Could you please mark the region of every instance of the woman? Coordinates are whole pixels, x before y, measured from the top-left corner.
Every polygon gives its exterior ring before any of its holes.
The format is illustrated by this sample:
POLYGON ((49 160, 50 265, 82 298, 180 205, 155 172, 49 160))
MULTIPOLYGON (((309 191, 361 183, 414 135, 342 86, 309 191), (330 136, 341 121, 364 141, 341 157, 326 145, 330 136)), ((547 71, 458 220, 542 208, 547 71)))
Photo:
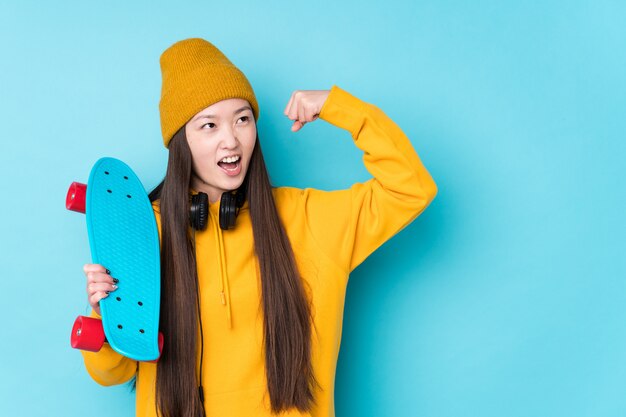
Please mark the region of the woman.
MULTIPOLYGON (((136 415, 191 416, 305 416, 334 416, 334 377, 340 342, 344 300, 349 273, 371 253, 418 216, 436 196, 437 187, 402 131, 380 109, 355 97, 335 85, 328 91, 294 91, 283 113, 294 122, 292 132, 319 118, 350 132, 357 147, 364 151, 364 164, 374 178, 344 190, 330 191, 270 186, 256 128, 260 110, 247 78, 212 43, 196 38, 179 41, 163 52, 160 61, 163 78, 160 112, 164 145, 170 150, 165 180, 150 193, 161 238, 162 287, 160 327, 166 338, 159 364, 132 361, 106 346, 99 353, 82 352, 88 372, 100 385, 120 384, 136 377, 136 415), (205 220, 199 200, 204 192, 209 202, 205 220)), ((98 301, 123 284, 109 275, 103 265, 87 264, 85 268, 88 297, 95 317, 99 316, 98 301)))

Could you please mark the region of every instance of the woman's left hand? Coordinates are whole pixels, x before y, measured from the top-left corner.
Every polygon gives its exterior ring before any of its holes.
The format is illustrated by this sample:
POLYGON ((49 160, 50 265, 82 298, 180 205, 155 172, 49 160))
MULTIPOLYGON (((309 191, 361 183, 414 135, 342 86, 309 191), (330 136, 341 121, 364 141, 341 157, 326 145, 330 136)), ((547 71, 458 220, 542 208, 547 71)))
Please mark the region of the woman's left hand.
POLYGON ((290 99, 283 113, 291 120, 295 120, 291 129, 294 133, 303 127, 305 123, 313 121, 317 119, 324 103, 330 92, 330 90, 295 90, 292 94, 290 99))

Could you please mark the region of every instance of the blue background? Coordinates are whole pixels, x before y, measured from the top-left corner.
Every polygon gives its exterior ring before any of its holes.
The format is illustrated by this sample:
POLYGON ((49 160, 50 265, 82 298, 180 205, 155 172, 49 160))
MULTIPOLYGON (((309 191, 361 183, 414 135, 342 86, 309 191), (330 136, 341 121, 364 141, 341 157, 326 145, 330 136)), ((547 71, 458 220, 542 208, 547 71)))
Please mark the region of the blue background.
POLYGON ((73 180, 86 181, 91 166, 101 156, 114 156, 132 165, 148 189, 159 183, 165 171, 167 155, 159 131, 160 52, 179 39, 198 36, 214 42, 249 77, 260 103, 259 131, 274 185, 336 189, 370 178, 348 133, 319 120, 292 134, 283 110, 295 89, 326 89, 335 84, 382 109, 404 130, 440 188, 437 198, 420 217, 370 257, 353 274, 349 283, 335 397, 337 416, 552 416, 626 416, 626 222, 626 167, 626 2, 604 0, 527 2, 414 0, 410 1, 222 2, 63 2, 5 1, 0 4, 0 125, 2 129, 1 171, 0 314, 0 414, 8 416, 134 416, 134 398, 126 386, 100 387, 87 375, 79 352, 69 348, 69 331, 76 315, 88 313, 82 265, 90 261, 84 217, 64 210, 65 191, 73 180))

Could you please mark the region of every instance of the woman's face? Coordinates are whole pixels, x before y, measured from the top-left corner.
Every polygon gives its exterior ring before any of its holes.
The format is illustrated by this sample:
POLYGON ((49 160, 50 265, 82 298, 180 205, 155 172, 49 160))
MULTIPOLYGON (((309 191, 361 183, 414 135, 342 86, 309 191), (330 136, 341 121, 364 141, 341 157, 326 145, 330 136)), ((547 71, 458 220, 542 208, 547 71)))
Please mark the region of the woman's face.
POLYGON ((256 125, 251 107, 247 100, 238 98, 233 98, 220 101, 198 112, 185 126, 187 141, 191 150, 193 170, 192 177, 192 186, 195 190, 207 193, 209 198, 209 202, 213 203, 220 200, 222 193, 237 189, 242 183, 246 174, 256 139, 256 125))

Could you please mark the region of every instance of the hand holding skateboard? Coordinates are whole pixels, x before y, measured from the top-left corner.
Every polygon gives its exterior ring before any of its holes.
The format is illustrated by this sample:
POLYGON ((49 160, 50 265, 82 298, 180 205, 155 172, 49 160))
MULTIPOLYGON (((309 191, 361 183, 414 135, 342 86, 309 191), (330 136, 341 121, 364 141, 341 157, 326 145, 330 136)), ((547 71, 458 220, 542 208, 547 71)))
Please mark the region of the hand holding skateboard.
POLYGON ((110 276, 107 269, 103 266, 98 264, 86 264, 83 268, 87 281, 87 294, 89 303, 93 310, 101 317, 101 314, 99 302, 104 298, 108 297, 110 293, 116 290, 119 280, 110 276))

